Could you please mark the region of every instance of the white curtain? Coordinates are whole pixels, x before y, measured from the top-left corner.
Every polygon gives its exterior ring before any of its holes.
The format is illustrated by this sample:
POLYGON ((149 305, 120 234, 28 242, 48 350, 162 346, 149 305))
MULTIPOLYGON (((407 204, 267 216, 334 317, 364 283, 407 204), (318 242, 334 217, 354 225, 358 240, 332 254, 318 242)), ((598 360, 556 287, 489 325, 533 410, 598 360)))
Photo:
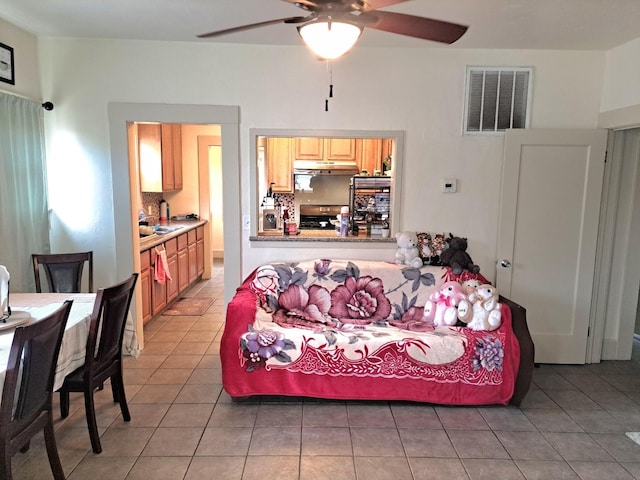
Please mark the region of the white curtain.
POLYGON ((5 265, 10 272, 10 292, 26 292, 35 291, 31 259, 31 253, 46 253, 50 252, 45 152, 44 143, 43 109, 40 103, 0 92, 0 264, 5 265))

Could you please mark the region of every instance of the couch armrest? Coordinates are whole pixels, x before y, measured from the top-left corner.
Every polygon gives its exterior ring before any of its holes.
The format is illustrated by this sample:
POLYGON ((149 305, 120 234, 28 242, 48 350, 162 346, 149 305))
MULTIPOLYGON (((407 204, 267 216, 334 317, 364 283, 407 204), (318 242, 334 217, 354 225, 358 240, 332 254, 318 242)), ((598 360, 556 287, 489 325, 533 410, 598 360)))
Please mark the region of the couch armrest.
POLYGON ((526 319, 526 309, 520 305, 505 297, 500 296, 499 301, 505 304, 510 308, 512 315, 512 327, 515 335, 520 345, 520 363, 513 396, 510 403, 519 406, 530 388, 533 374, 535 347, 529 331, 526 319))

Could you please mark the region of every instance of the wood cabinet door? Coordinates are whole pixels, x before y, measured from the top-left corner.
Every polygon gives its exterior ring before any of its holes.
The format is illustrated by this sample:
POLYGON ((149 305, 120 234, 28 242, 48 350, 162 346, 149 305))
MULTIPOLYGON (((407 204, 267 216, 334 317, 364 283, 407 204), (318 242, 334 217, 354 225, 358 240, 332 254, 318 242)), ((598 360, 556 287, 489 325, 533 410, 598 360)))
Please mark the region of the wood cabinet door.
POLYGON ((196 244, 196 257, 197 275, 199 276, 203 274, 204 270, 204 240, 199 240, 196 244))
POLYGON ((171 124, 172 134, 172 155, 173 163, 174 185, 174 190, 181 190, 183 187, 182 160, 182 126, 179 124, 171 124))
POLYGON ((163 191, 173 191, 182 189, 182 160, 181 137, 181 126, 178 124, 161 124, 161 131, 162 159, 162 187, 163 191))
POLYGON ((142 309, 143 325, 152 319, 151 290, 151 270, 150 265, 151 261, 150 256, 150 251, 141 252, 140 257, 141 268, 140 277, 140 285, 142 297, 142 309))
MULTIPOLYGON (((166 283, 162 284, 154 280, 154 278, 151 278, 152 290, 151 288, 152 308, 152 312, 153 316, 158 315, 166 307, 167 303, 166 283)), ((155 278, 155 268, 157 268, 157 255, 154 249, 151 252, 151 257, 153 266, 151 270, 155 278)))
POLYGON ((142 192, 162 192, 163 185, 162 178, 162 158, 161 135, 161 128, 159 124, 137 124, 138 136, 138 152, 140 172, 140 186, 142 192))
POLYGON ((195 243, 188 246, 189 283, 196 282, 198 274, 197 261, 197 247, 195 243))
POLYGON ((266 159, 265 157, 267 180, 268 186, 273 182, 272 191, 278 193, 293 193, 293 187, 292 142, 291 138, 269 137, 267 141, 266 159))
POLYGON ((197 275, 199 276, 203 274, 205 269, 204 248, 204 227, 197 227, 196 234, 196 247, 197 269, 197 275))
POLYGON ((173 301, 178 296, 179 292, 179 282, 178 261, 178 257, 177 252, 167 258, 168 267, 172 280, 166 282, 166 288, 167 304, 173 301))
POLYGON ((362 139, 361 151, 357 161, 357 165, 360 172, 366 170, 369 175, 373 175, 375 170, 379 170, 382 171, 382 139, 362 139))
POLYGON ((324 138, 308 137, 299 137, 295 139, 295 159, 314 160, 324 160, 324 138))
POLYGON ((331 138, 325 139, 326 155, 326 160, 356 161, 356 140, 352 138, 331 138))
POLYGON ((188 248, 185 248, 178 251, 178 289, 180 293, 187 289, 189 285, 189 267, 188 248))

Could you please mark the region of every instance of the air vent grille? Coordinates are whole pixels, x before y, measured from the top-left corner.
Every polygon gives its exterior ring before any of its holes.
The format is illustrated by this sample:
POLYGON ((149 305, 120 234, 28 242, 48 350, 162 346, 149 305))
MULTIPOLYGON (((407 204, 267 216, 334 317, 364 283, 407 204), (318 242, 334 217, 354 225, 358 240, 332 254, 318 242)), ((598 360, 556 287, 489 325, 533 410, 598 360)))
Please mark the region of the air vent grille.
POLYGON ((465 121, 464 134, 492 133, 501 132, 508 128, 527 128, 530 97, 530 88, 533 68, 467 67, 467 89, 465 107, 465 121))

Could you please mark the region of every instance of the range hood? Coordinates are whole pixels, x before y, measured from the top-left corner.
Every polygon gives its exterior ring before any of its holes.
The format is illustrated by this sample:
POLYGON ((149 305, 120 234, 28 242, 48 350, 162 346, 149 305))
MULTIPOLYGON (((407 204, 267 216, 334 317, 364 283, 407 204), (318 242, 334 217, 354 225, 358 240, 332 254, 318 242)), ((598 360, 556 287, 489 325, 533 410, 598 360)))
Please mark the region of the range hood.
POLYGON ((355 161, 326 161, 304 160, 294 160, 293 165, 294 174, 317 175, 347 175, 352 176, 360 173, 355 161))

